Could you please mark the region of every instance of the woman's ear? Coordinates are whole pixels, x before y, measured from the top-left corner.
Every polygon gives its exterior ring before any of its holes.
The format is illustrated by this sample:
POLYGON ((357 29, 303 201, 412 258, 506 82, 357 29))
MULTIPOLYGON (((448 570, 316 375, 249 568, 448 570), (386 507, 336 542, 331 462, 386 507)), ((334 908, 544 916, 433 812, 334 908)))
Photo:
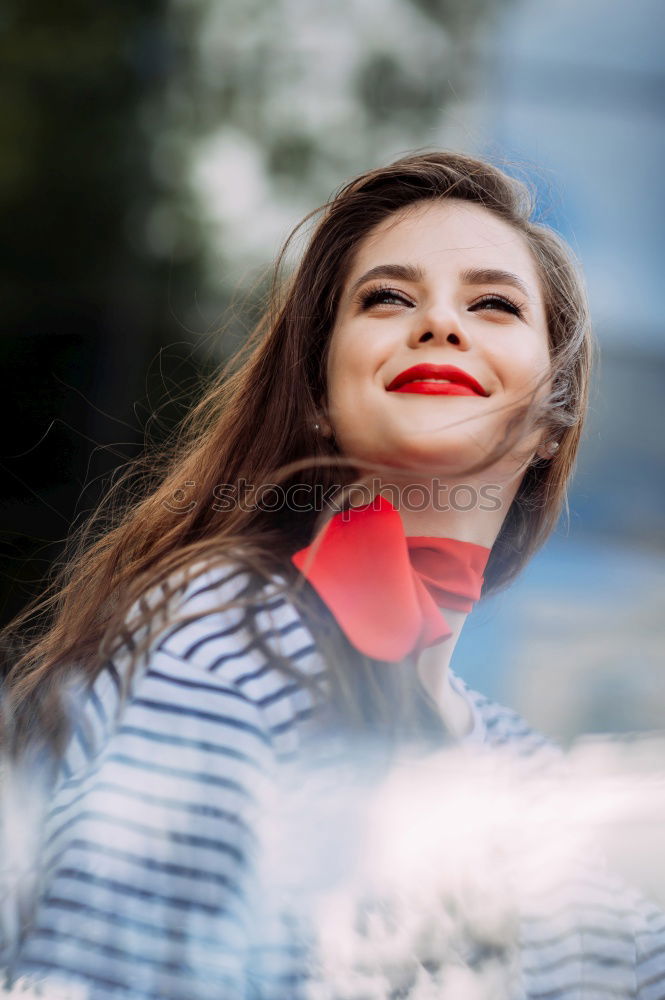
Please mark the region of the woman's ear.
POLYGON ((536 451, 536 455, 539 459, 548 460, 552 459, 558 450, 559 448, 559 442, 554 439, 548 439, 543 442, 536 451))

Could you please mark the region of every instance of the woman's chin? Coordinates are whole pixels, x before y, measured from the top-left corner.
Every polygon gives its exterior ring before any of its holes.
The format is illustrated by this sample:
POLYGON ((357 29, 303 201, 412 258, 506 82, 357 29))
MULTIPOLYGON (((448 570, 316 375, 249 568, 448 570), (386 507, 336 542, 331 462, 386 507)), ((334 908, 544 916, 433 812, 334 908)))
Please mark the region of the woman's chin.
POLYGON ((372 451, 363 449, 363 453, 358 455, 359 463, 362 467, 369 468, 373 465, 393 469, 401 478, 408 473, 418 478, 429 475, 445 477, 452 476, 460 476, 482 464, 489 454, 489 449, 483 446, 482 442, 447 434, 443 440, 425 440, 425 435, 421 439, 402 441, 396 440, 390 444, 372 451))

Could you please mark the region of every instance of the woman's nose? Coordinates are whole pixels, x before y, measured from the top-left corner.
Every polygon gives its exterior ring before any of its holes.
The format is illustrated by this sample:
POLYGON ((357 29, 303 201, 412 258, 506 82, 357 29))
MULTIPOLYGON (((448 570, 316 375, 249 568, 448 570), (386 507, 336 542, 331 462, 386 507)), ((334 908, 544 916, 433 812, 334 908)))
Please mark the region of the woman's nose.
POLYGON ((467 351, 471 345, 470 337, 455 310, 446 308, 431 308, 422 314, 412 331, 410 337, 410 346, 415 347, 429 343, 448 344, 467 351))

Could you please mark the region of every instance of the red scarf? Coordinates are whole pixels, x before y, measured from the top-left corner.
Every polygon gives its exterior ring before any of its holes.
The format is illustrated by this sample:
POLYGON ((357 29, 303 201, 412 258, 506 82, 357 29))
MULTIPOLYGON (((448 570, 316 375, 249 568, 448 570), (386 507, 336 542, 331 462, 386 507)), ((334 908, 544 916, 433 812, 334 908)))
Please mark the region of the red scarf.
POLYGON ((439 537, 405 537, 400 514, 387 499, 378 495, 371 504, 337 514, 316 537, 311 545, 295 553, 292 560, 332 612, 343 632, 356 648, 374 659, 395 662, 449 637, 452 632, 439 608, 443 607, 468 613, 480 596, 484 571, 491 549, 473 543, 439 537))

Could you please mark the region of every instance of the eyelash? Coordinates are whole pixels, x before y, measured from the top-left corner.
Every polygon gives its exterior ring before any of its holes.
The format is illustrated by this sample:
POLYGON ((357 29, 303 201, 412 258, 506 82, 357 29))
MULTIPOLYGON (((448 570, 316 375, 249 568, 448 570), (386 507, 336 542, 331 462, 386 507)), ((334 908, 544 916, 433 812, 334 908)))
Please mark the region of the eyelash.
POLYGON ((523 312, 522 308, 514 301, 506 296, 494 294, 490 294, 473 303, 473 307, 485 304, 489 302, 496 303, 500 303, 504 310, 518 318, 522 318, 523 312))
POLYGON ((361 308, 366 309, 378 304, 384 304, 384 300, 388 297, 399 300, 401 303, 412 304, 403 294, 392 288, 383 286, 379 286, 362 291, 359 297, 361 308))
MULTIPOLYGON (((366 310, 377 304, 385 304, 385 300, 389 297, 404 304, 412 305, 411 300, 397 290, 389 287, 376 287, 361 293, 359 298, 362 309, 366 310)), ((522 318, 523 310, 516 302, 506 296, 493 293, 484 296, 472 304, 471 309, 491 303, 495 306, 499 303, 499 307, 518 318, 522 318)))

